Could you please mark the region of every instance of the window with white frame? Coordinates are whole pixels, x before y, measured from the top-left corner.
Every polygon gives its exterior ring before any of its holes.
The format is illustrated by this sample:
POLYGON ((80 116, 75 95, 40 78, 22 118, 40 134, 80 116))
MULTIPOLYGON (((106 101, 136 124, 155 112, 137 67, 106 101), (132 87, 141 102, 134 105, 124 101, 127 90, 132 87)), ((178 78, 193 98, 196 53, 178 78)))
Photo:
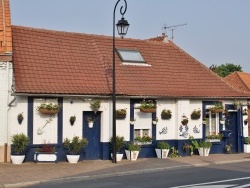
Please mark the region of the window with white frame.
POLYGON ((205 135, 207 136, 213 134, 218 134, 219 132, 219 113, 216 113, 206 112, 206 130, 205 135))

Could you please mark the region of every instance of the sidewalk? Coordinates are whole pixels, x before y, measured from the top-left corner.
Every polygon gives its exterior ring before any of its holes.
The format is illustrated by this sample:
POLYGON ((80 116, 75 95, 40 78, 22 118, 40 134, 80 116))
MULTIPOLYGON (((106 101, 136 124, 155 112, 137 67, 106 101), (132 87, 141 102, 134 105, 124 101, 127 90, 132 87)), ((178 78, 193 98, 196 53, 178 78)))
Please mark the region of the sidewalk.
POLYGON ((155 171, 166 170, 178 168, 207 165, 212 164, 219 164, 237 162, 250 161, 250 154, 241 153, 243 154, 212 154, 207 157, 193 156, 189 157, 171 158, 166 159, 148 158, 139 159, 136 161, 129 161, 125 159, 115 164, 111 161, 107 160, 82 161, 76 164, 70 164, 66 162, 50 163, 39 163, 27 162, 20 165, 14 165, 11 163, 0 163, 0 187, 23 187, 37 183, 41 183, 46 181, 60 179, 78 179, 76 178, 86 179, 98 177, 113 176, 125 174, 141 173, 145 173, 155 171))

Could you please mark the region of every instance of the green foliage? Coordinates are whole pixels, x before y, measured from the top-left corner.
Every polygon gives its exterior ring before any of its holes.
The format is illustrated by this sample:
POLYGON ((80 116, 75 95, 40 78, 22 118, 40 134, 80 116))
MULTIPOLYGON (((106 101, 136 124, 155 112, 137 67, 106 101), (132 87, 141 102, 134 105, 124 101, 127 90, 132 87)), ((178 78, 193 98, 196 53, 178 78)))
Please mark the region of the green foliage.
POLYGON ((155 148, 160 149, 170 149, 170 146, 167 142, 161 141, 157 143, 157 147, 155 148))
POLYGON ((235 65, 231 63, 225 63, 227 64, 222 64, 219 66, 213 65, 211 66, 211 70, 221 77, 225 77, 230 74, 236 71, 241 72, 242 72, 242 67, 239 65, 235 65))
POLYGON ((192 147, 192 149, 194 149, 198 150, 200 148, 199 144, 196 140, 195 141, 193 136, 192 136, 190 136, 189 139, 191 143, 192 147))
POLYGON ((219 133, 217 135, 214 131, 214 133, 210 134, 207 136, 205 137, 208 139, 221 139, 219 140, 223 139, 223 134, 219 133))
POLYGON ((64 147, 68 149, 68 154, 79 154, 84 147, 88 144, 88 140, 85 138, 79 138, 78 136, 74 136, 76 137, 73 137, 72 142, 70 139, 66 138, 63 143, 64 147))
POLYGON ((140 104, 140 108, 145 109, 150 109, 148 108, 152 109, 150 108, 156 108, 156 105, 153 100, 150 100, 147 99, 143 100, 140 104))
POLYGON ((61 107, 57 104, 49 103, 41 103, 40 106, 37 107, 38 112, 40 108, 41 109, 54 110, 59 110, 60 108, 61 107))
POLYGON ((138 137, 134 138, 134 141, 141 142, 151 142, 152 140, 153 139, 149 136, 142 136, 144 137, 136 136, 138 137))
POLYGON ((250 144, 250 137, 245 137, 244 140, 245 145, 246 144, 250 144))
POLYGON ((202 148, 211 148, 212 147, 212 143, 208 141, 200 141, 199 143, 199 147, 202 148))
POLYGON ((22 133, 20 134, 16 134, 12 135, 11 140, 13 144, 13 152, 11 153, 16 154, 23 154, 29 145, 30 141, 29 137, 22 133))
POLYGON ((56 148, 54 147, 50 144, 45 143, 44 145, 43 143, 41 148, 36 148, 36 152, 47 153, 55 153, 56 152, 56 148))
POLYGON ((90 104, 90 108, 94 111, 98 111, 99 107, 100 109, 101 104, 101 100, 97 99, 93 99, 90 104))
POLYGON ((178 153, 178 149, 177 151, 174 146, 171 148, 171 154, 169 156, 170 158, 174 158, 179 157, 178 153))
POLYGON ((133 142, 129 142, 127 146, 127 149, 131 151, 140 151, 141 147, 140 145, 136 144, 133 142))
POLYGON ((117 115, 126 115, 126 109, 117 109, 116 112, 117 115))
POLYGON ((171 115, 172 114, 171 110, 164 109, 163 111, 162 109, 161 115, 171 115))
MULTIPOLYGON (((117 152, 120 152, 122 148, 126 145, 126 142, 123 136, 116 136, 116 148, 117 152)), ((113 137, 111 138, 110 139, 110 148, 112 151, 113 145, 113 139, 114 141, 113 137)))

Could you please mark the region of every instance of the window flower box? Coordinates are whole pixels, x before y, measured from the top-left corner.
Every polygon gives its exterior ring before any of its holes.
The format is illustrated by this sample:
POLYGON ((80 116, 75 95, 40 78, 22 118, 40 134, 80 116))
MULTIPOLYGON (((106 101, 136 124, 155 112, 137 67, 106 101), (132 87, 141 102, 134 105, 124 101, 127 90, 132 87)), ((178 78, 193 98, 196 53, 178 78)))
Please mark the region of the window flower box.
POLYGON ((53 162, 57 163, 57 152, 53 153, 47 153, 39 152, 35 152, 34 156, 34 160, 36 163, 39 162, 53 162))
POLYGON ((206 141, 211 142, 220 142, 222 140, 218 139, 206 139, 206 141))
POLYGON ((37 111, 38 111, 43 114, 46 114, 53 115, 58 113, 60 109, 60 106, 58 104, 48 103, 42 103, 41 105, 37 107, 37 111))
POLYGON ((152 144, 152 138, 149 136, 142 136, 144 137, 137 136, 134 140, 135 144, 138 145, 148 145, 152 144))
POLYGON ((140 107, 139 108, 141 112, 148 113, 152 113, 156 112, 156 105, 153 100, 144 100, 140 103, 140 107))

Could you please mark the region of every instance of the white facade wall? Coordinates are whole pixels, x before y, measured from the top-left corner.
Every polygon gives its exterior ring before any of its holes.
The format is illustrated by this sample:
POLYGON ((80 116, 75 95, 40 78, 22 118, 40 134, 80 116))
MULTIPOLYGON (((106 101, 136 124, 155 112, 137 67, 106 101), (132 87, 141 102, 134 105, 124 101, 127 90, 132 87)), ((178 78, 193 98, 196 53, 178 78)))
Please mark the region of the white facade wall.
POLYGON ((23 97, 17 96, 15 101, 13 102, 11 107, 9 107, 8 126, 8 143, 11 144, 11 136, 14 134, 21 133, 25 133, 23 134, 27 135, 28 129, 28 102, 27 97, 23 97), (23 113, 23 116, 24 118, 21 124, 18 123, 17 117, 19 113, 23 113))
MULTIPOLYGON (((202 109, 202 101, 196 100, 157 100, 157 109, 156 113, 158 118, 158 122, 156 126, 156 140, 179 140, 188 139, 191 135, 196 139, 202 138, 202 117, 197 120, 192 120, 190 116, 193 110, 202 109), (161 120, 161 113, 163 109, 172 110, 172 118, 168 120, 161 120), (181 122, 183 114, 189 119, 188 130, 185 130, 185 126, 182 126, 181 122), (181 134, 185 131, 187 132, 186 137, 181 134), (168 130, 163 134, 159 134, 165 131, 163 130, 168 130), (183 131, 180 131, 180 127, 182 127, 183 131)), ((91 101, 78 98, 63 98, 63 139, 67 138, 71 138, 74 136, 82 136, 83 129, 82 120, 84 111, 91 111, 90 106, 91 101), (70 125, 69 118, 74 115, 76 116, 76 120, 73 126, 70 125)), ((42 98, 34 98, 33 125, 33 144, 52 143, 57 143, 58 132, 57 128, 58 120, 57 115, 52 117, 52 121, 45 126, 43 135, 37 135, 38 129, 44 126, 49 117, 39 113, 35 108, 43 102, 52 102, 57 103, 57 99, 46 99, 46 101, 42 98)), ((1 134, 8 137, 8 143, 10 143, 10 135, 18 133, 23 133, 27 134, 28 130, 28 97, 18 97, 8 112, 9 118, 8 117, 9 128, 5 135, 1 132, 1 134), (23 113, 24 119, 21 125, 18 124, 17 117, 18 113, 23 113)), ((101 99, 101 108, 98 110, 101 111, 101 142, 109 142, 109 140, 112 136, 112 112, 112 101, 108 99, 101 99)), ((121 120, 117 119, 116 121, 117 127, 117 135, 124 136, 126 141, 130 141, 130 99, 117 99, 117 109, 127 109, 127 114, 126 118, 121 120)), ((142 113, 137 107, 134 111, 134 116, 136 120, 134 125, 134 129, 149 129, 150 131, 149 136, 152 136, 152 113, 142 113)), ((248 127, 243 125, 243 132, 244 136, 247 135, 248 127)), ((231 101, 223 101, 228 105, 231 101)), ((246 116, 242 116, 242 123, 245 117, 246 116)), ((139 103, 134 106, 139 106, 139 103)))
POLYGON ((176 100, 157 100, 157 111, 156 111, 158 119, 158 122, 156 126, 156 139, 159 140, 167 140, 176 139, 176 132, 177 120, 176 116, 177 112, 176 107, 176 100), (170 110, 171 110, 172 114, 172 115, 171 119, 166 120, 162 120, 161 117, 161 113, 163 109, 170 110))

